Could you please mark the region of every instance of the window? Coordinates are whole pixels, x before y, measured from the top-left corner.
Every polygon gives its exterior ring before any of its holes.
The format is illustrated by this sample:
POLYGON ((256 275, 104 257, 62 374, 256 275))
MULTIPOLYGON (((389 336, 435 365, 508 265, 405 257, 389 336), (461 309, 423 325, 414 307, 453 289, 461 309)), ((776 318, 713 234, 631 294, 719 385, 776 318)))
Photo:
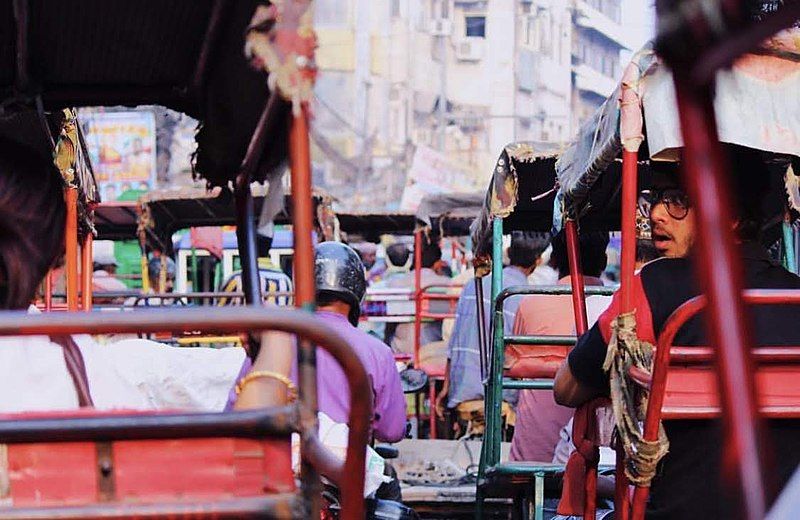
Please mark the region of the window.
POLYGON ((400 1, 402 0, 391 0, 391 16, 394 18, 399 18, 401 15, 401 10, 400 1))
POLYGON ((345 0, 318 0, 315 4, 314 11, 315 23, 320 26, 343 26, 347 24, 349 20, 349 16, 350 8, 349 1, 345 0))
POLYGON ((470 37, 474 37, 485 38, 486 18, 485 16, 465 16, 465 36, 470 37))

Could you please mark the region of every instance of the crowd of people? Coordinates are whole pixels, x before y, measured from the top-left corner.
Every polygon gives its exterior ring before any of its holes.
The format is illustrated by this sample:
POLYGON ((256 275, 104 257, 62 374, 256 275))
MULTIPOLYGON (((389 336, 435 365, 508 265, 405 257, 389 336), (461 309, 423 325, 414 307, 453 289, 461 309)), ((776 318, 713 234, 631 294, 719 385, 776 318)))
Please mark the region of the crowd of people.
MULTIPOLYGON (((278 370, 263 368, 272 350, 291 347, 294 338, 274 332, 263 339, 272 346, 251 361, 241 347, 178 349, 138 338, 101 346, 90 337, 76 337, 72 342, 83 362, 76 367, 68 361, 63 339, 41 337, 0 339, 0 367, 6 389, 36 387, 37 392, 0 392, 0 412, 78 408, 89 403, 97 408, 116 408, 217 410, 269 405, 290 397, 297 377, 283 378, 278 370), (84 381, 85 396, 74 382, 84 381)), ((341 333, 362 360, 372 383, 374 404, 373 435, 377 441, 396 442, 405 436, 407 411, 395 356, 414 352, 414 323, 402 323, 377 332, 359 329, 362 306, 368 286, 414 290, 416 281, 411 265, 412 248, 400 241, 386 246, 384 255, 369 245, 325 242, 315 246, 317 317, 341 333)), ((609 392, 609 377, 603 366, 620 304, 618 295, 586 298, 590 327, 568 354, 565 347, 507 350, 506 371, 529 362, 532 355, 545 372, 556 370, 555 391, 529 390, 504 395, 506 423, 515 425, 510 457, 515 460, 563 463, 573 448, 569 439, 572 408, 609 392)), ((4 231, 0 247, 0 305, 5 309, 28 309, 42 280, 62 255, 64 207, 57 176, 49 160, 15 144, 0 140, 0 218, 4 231)), ((643 195, 645 211, 633 290, 639 338, 653 343, 670 313, 700 292, 690 261, 697 233, 694 210, 673 169, 656 170, 650 191, 643 195)), ((652 485, 647 518, 725 518, 729 501, 717 486, 721 465, 719 424, 711 420, 666 422, 670 448, 652 485)), ((444 380, 432 408, 442 421, 450 416, 459 436, 479 435, 485 390, 481 379, 476 284, 469 281, 461 287, 452 328, 435 319, 422 324, 421 343, 446 345, 444 380)), ((773 261, 760 241, 765 216, 760 205, 768 187, 768 175, 756 175, 766 167, 758 152, 729 147, 736 173, 737 214, 732 226, 736 230, 748 288, 800 288, 800 279, 773 261)), ((544 265, 543 254, 550 253, 546 268, 557 274, 547 285, 571 283, 564 235, 514 232, 508 248, 508 265, 503 268, 504 286, 526 285, 544 265)), ((509 300, 503 309, 505 333, 518 335, 574 335, 573 305, 569 296, 537 295, 509 300)), ((346 375, 326 352, 317 353, 319 409, 336 422, 346 423, 349 409, 346 375)), ((796 307, 776 305, 754 309, 755 336, 761 345, 800 344, 794 325, 799 317, 796 307)), ((770 433, 782 450, 775 479, 784 484, 800 460, 800 421, 788 419, 770 422, 770 433)), ((600 285, 607 262, 608 233, 582 232, 579 247, 585 285, 600 285)), ((436 237, 426 236, 422 243, 422 284, 456 286, 442 265, 442 253, 436 237)), ((261 262, 261 282, 267 298, 274 289, 290 291, 291 279, 274 266, 261 262)), ((701 318, 690 320, 678 333, 676 344, 701 345, 706 342, 701 318)), ((160 259, 150 265, 153 285, 174 277, 174 264, 160 259)), ((114 260, 100 255, 95 261, 100 280, 113 278, 114 260)), ((482 279, 485 328, 490 317, 489 278, 482 279)), ((260 242, 260 257, 268 258, 269 242, 260 242)), ((614 486, 599 486, 599 493, 611 494, 614 486)), ((234 275, 225 286, 236 286, 241 275, 234 275)))

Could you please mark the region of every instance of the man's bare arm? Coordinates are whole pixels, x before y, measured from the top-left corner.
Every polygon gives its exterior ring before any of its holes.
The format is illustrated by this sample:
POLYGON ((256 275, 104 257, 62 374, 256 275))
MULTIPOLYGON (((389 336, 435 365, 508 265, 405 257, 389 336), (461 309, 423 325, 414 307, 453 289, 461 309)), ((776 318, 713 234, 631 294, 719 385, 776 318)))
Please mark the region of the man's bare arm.
POLYGON ((574 377, 569 366, 568 360, 565 360, 560 367, 556 375, 554 387, 554 393, 555 401, 562 406, 577 407, 601 394, 596 389, 581 383, 574 377))

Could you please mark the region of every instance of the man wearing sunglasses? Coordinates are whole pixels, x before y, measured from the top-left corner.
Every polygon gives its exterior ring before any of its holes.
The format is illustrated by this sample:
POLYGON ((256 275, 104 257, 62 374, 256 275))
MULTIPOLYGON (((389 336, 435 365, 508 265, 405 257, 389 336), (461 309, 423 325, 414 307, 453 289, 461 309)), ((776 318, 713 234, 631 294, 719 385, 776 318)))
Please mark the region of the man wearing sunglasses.
MULTIPOLYGON (((651 191, 642 199, 648 203, 653 242, 663 258, 646 264, 634 279, 633 292, 638 338, 654 345, 668 317, 682 304, 701 292, 691 260, 696 224, 691 201, 679 185, 677 171, 657 165, 651 191)), ((669 452, 661 461, 652 484, 647 513, 647 519, 731 518, 738 516, 731 509, 738 501, 723 495, 720 485, 720 461, 721 431, 719 422, 711 420, 672 420, 663 422, 669 442, 669 452)), ((735 209, 736 221, 731 224, 738 235, 747 288, 800 289, 800 278, 784 269, 770 257, 760 242, 764 222, 776 212, 782 215, 785 202, 782 198, 781 171, 771 171, 760 152, 729 145, 730 163, 733 167, 729 178, 736 201, 735 209)), ((618 293, 606 312, 599 317, 597 324, 581 337, 556 376, 554 392, 558 404, 575 407, 593 398, 609 394, 609 375, 602 369, 611 335, 611 324, 621 311, 618 293)), ((751 310, 758 345, 800 345, 800 309, 796 306, 758 306, 751 310)), ((772 445, 781 447, 774 480, 783 486, 800 461, 800 420, 780 420, 769 422, 772 445)), ((677 334, 674 344, 684 346, 707 345, 701 315, 688 321, 677 334)))

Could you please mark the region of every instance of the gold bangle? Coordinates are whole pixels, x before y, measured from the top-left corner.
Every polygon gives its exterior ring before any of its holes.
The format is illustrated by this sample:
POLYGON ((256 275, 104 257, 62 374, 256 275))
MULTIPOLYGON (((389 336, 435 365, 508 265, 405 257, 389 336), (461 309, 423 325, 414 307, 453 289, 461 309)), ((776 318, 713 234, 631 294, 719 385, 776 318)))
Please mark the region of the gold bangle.
POLYGON ((287 398, 289 402, 294 402, 297 398, 297 387, 288 377, 273 371, 260 370, 258 371, 252 371, 249 373, 236 384, 235 391, 237 396, 242 392, 247 384, 254 380, 262 378, 272 379, 283 383, 287 389, 287 398))

